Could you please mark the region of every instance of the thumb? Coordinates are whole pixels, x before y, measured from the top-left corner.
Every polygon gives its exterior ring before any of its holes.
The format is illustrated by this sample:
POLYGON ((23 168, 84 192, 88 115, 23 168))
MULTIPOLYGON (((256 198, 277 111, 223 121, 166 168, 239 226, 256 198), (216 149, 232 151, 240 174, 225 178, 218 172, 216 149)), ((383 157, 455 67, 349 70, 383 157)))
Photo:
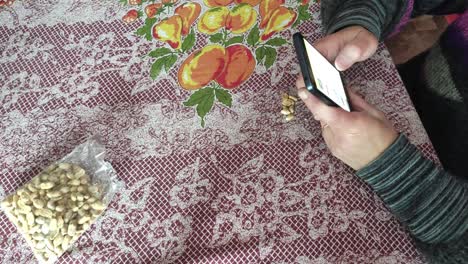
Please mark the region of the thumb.
POLYGON ((346 43, 337 56, 335 60, 335 66, 339 71, 343 71, 348 69, 354 64, 365 60, 371 57, 376 51, 378 45, 378 41, 371 33, 362 31, 356 35, 354 39, 346 43))

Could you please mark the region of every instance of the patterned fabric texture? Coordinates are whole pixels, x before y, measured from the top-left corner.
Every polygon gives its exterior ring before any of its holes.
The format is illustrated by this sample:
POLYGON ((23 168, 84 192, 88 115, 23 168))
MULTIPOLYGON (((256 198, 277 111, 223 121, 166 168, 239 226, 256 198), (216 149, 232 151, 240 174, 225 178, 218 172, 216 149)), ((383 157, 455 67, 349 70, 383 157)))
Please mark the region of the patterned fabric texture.
MULTIPOLYGON (((296 120, 286 123, 280 115, 282 92, 292 92, 299 69, 290 39, 293 33, 300 31, 312 42, 320 37, 319 4, 306 1, 282 1, 283 22, 289 19, 288 25, 279 29, 272 21, 261 27, 262 19, 269 14, 273 22, 274 12, 262 12, 264 1, 225 1, 227 6, 209 7, 211 1, 194 1, 196 16, 174 15, 190 13, 177 8, 185 2, 169 1, 153 20, 145 11, 146 1, 135 1, 134 6, 124 1, 22 0, 0 6, 0 199, 31 179, 43 167, 60 158, 90 136, 100 134, 109 151, 108 160, 112 163, 124 185, 103 217, 60 259, 59 263, 379 263, 421 263, 421 258, 409 236, 383 205, 379 198, 342 163, 330 155, 320 135, 320 128, 302 103, 298 105, 296 120), (220 72, 230 67, 226 74, 199 70, 200 76, 210 75, 207 82, 183 79, 190 75, 181 74, 184 63, 191 67, 190 58, 215 45, 224 54, 232 54, 235 46, 250 58, 239 63, 234 56, 221 56, 220 72), (230 27, 214 29, 208 25, 202 25, 205 14, 222 10, 231 14, 230 27), (176 32, 181 25, 189 30, 169 41, 153 32, 156 27, 173 20, 176 32), (248 23, 233 16, 240 9, 256 14, 248 23), (128 17, 129 10, 136 10, 136 18, 128 17), (239 2, 253 2, 251 7, 239 2)), ((381 46, 375 56, 344 74, 345 81, 356 88, 366 99, 383 110, 401 132, 430 158, 436 160, 435 153, 385 47, 381 46)), ((35 263, 32 252, 4 214, 0 214, 0 258, 2 263, 35 263)))

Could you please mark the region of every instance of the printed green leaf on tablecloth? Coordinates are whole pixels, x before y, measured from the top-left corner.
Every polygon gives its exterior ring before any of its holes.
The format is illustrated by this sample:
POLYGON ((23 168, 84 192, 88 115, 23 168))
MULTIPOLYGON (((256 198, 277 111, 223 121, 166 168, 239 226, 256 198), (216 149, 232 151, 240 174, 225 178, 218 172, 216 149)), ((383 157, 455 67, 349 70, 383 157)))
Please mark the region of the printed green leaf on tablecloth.
POLYGON ((169 75, 173 70, 177 72, 176 76, 181 87, 191 93, 183 104, 187 107, 193 107, 200 118, 202 126, 205 126, 206 117, 216 104, 222 107, 231 107, 233 103, 232 91, 247 81, 255 71, 255 67, 261 66, 268 70, 275 66, 278 59, 279 49, 287 45, 292 45, 291 41, 282 37, 281 32, 297 26, 311 18, 310 4, 308 0, 285 1, 263 0, 257 2, 253 1, 254 5, 234 2, 226 5, 208 6, 213 1, 188 1, 165 3, 154 1, 143 0, 133 6, 124 0, 118 1, 131 8, 123 19, 128 24, 143 18, 143 24, 134 33, 156 44, 154 49, 144 56, 151 61, 149 76, 156 81, 164 74, 169 75), (197 45, 200 40, 205 44, 197 45))

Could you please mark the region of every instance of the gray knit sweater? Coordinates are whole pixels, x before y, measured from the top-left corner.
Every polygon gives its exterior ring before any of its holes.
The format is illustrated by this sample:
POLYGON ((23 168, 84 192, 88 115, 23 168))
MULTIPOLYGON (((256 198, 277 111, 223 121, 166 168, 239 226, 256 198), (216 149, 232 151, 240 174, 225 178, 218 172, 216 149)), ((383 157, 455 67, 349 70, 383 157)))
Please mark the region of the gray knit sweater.
MULTIPOLYGON (((374 162, 356 173, 367 182, 411 233, 420 249, 431 263, 468 263, 468 186, 466 182, 468 174, 468 109, 466 102, 468 102, 468 14, 463 14, 444 34, 441 39, 428 54, 423 67, 420 87, 416 96, 418 111, 433 141, 445 167, 456 174, 450 174, 423 157, 420 153, 403 135, 374 162)), ((327 34, 348 26, 360 25, 366 28, 381 40, 396 31, 413 16, 428 13, 439 14, 461 12, 465 12, 468 1, 463 0, 322 0, 322 18, 327 34)))
POLYGON ((378 159, 358 172, 357 175, 366 181, 381 198, 401 222, 405 224, 410 232, 416 240, 418 246, 430 263, 468 263, 468 187, 460 180, 437 167, 430 161, 424 158, 421 154, 402 134, 393 145, 378 159))

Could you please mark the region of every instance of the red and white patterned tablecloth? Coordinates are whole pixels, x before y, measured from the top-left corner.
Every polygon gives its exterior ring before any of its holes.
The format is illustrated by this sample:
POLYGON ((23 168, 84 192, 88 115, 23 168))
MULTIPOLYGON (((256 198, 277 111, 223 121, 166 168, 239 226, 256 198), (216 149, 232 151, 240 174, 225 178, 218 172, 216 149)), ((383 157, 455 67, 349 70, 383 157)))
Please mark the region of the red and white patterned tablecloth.
MULTIPOLYGON (((152 36, 151 25, 174 20, 177 30, 176 8, 186 1, 166 5, 154 19, 148 19, 145 10, 148 1, 132 6, 125 1, 40 0, 18 0, 0 9, 0 198, 13 191, 34 176, 43 167, 63 156, 88 137, 100 134, 108 150, 108 156, 123 184, 104 216, 74 244, 71 251, 60 258, 59 263, 390 263, 420 263, 421 259, 409 236, 376 196, 351 170, 329 154, 320 134, 320 128, 302 104, 298 105, 296 121, 286 123, 279 113, 282 93, 293 87, 299 70, 290 38, 299 29, 311 42, 320 37, 319 4, 306 1, 282 1, 283 12, 298 21, 268 37, 266 32, 276 25, 259 26, 266 13, 261 10, 264 0, 243 2, 262 2, 253 9, 229 0, 227 7, 209 8, 210 1, 195 1, 201 13, 184 20, 188 34, 176 38, 181 44, 165 42, 152 36), (254 72, 242 76, 246 80, 233 89, 223 89, 219 78, 197 91, 183 89, 178 74, 184 62, 204 46, 216 46, 227 53, 225 46, 247 47, 252 58, 241 63, 247 68, 254 63, 254 72), (229 27, 219 29, 214 33, 206 33, 210 25, 200 25, 206 12, 235 14, 241 7, 250 12, 253 24, 242 24, 242 18, 229 27), (129 17, 134 23, 123 23, 122 18, 131 8, 138 17, 129 17), (196 91, 205 93, 199 101, 193 98, 196 91), (200 115, 205 117, 206 123, 202 128, 200 115), (145 55, 157 49, 160 54, 145 55), (184 104, 191 97, 194 104, 184 104)), ((356 86, 366 99, 383 110, 399 129, 429 157, 436 160, 435 153, 386 49, 382 46, 373 58, 355 66, 344 75, 347 82, 356 86)), ((0 258, 2 263, 35 263, 31 250, 4 214, 0 214, 0 258)))

